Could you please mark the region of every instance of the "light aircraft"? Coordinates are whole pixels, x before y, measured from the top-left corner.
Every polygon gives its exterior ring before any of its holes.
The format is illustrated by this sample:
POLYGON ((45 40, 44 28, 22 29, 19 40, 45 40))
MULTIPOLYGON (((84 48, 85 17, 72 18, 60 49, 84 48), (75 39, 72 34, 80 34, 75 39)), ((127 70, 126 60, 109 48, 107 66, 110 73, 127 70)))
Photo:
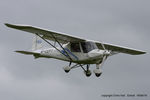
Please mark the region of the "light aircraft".
POLYGON ((71 69, 79 67, 83 69, 86 76, 89 77, 91 74, 92 73, 89 68, 90 66, 90 64, 96 64, 96 68, 93 71, 98 78, 102 73, 101 68, 101 67, 104 63, 106 59, 110 56, 120 53, 123 53, 132 55, 136 55, 145 54, 146 52, 138 50, 128 48, 114 45, 100 42, 91 40, 84 39, 77 37, 61 33, 47 30, 36 27, 25 25, 14 25, 6 23, 5 24, 6 26, 12 28, 28 32, 35 34, 35 36, 33 40, 32 50, 28 51, 17 51, 15 52, 20 53, 28 55, 32 55, 36 58, 44 57, 45 58, 53 58, 69 62, 69 65, 63 68, 66 73, 68 73, 71 69), (46 49, 42 48, 42 41, 40 40, 43 40, 51 46, 53 47, 51 48, 46 49), (58 48, 56 45, 57 42, 58 48), (73 66, 72 64, 73 62, 73 66))

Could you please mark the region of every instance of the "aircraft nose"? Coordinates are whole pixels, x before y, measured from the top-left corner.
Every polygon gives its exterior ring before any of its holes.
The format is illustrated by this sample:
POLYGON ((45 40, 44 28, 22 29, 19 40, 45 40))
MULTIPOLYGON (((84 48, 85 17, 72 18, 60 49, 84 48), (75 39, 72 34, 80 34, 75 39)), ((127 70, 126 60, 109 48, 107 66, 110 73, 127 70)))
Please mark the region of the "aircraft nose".
POLYGON ((105 52, 104 50, 104 55, 110 55, 111 52, 107 50, 105 52))
POLYGON ((95 57, 99 56, 103 54, 102 52, 96 49, 94 50, 93 50, 88 53, 89 57, 95 57))

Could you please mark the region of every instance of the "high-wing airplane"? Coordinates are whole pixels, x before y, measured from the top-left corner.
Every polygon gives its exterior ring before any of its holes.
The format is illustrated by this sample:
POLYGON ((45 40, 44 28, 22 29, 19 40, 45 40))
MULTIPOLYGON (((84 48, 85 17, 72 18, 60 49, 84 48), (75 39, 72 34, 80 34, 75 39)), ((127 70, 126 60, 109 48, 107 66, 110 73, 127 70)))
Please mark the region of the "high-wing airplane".
POLYGON ((6 23, 5 25, 8 27, 24 31, 29 32, 35 34, 35 36, 33 40, 32 50, 28 51, 16 51, 16 52, 28 55, 32 55, 36 58, 44 57, 45 58, 53 58, 69 62, 69 65, 63 68, 66 73, 67 73, 72 69, 79 67, 83 69, 86 76, 89 77, 91 74, 92 73, 89 68, 90 66, 90 64, 96 64, 96 68, 93 71, 98 78, 102 73, 101 68, 101 67, 104 63, 106 59, 110 56, 120 53, 123 53, 132 55, 136 55, 145 54, 146 52, 138 50, 128 48, 114 45, 100 42, 91 40, 84 39, 77 37, 61 33, 47 30, 31 26, 25 25, 14 25, 6 23), (49 44, 52 48, 44 49, 43 50, 41 43, 42 43, 41 39, 42 40, 49 44), (56 46, 56 42, 57 44, 59 46, 56 46))

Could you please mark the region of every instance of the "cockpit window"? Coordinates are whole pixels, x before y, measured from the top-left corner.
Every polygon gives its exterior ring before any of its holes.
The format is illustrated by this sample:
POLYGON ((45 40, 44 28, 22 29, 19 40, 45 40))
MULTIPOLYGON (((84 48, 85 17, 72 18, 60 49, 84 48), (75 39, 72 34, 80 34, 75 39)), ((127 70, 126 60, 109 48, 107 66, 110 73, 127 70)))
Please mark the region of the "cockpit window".
POLYGON ((97 49, 97 47, 95 43, 91 42, 81 42, 81 45, 84 53, 87 53, 94 49, 97 49))
POLYGON ((71 51, 74 52, 81 52, 79 43, 71 43, 71 51))

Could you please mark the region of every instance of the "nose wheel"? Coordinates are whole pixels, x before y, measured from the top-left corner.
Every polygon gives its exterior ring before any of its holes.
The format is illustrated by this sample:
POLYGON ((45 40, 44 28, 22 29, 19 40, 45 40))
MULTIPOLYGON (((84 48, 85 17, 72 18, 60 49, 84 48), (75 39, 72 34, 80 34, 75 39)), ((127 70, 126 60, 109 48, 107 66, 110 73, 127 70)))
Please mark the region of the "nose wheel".
POLYGON ((96 77, 100 77, 102 73, 103 72, 99 73, 95 73, 95 75, 96 77))
POLYGON ((97 68, 92 71, 94 72, 96 77, 100 77, 102 73, 100 69, 101 65, 101 64, 98 65, 97 63, 96 67, 97 68))

